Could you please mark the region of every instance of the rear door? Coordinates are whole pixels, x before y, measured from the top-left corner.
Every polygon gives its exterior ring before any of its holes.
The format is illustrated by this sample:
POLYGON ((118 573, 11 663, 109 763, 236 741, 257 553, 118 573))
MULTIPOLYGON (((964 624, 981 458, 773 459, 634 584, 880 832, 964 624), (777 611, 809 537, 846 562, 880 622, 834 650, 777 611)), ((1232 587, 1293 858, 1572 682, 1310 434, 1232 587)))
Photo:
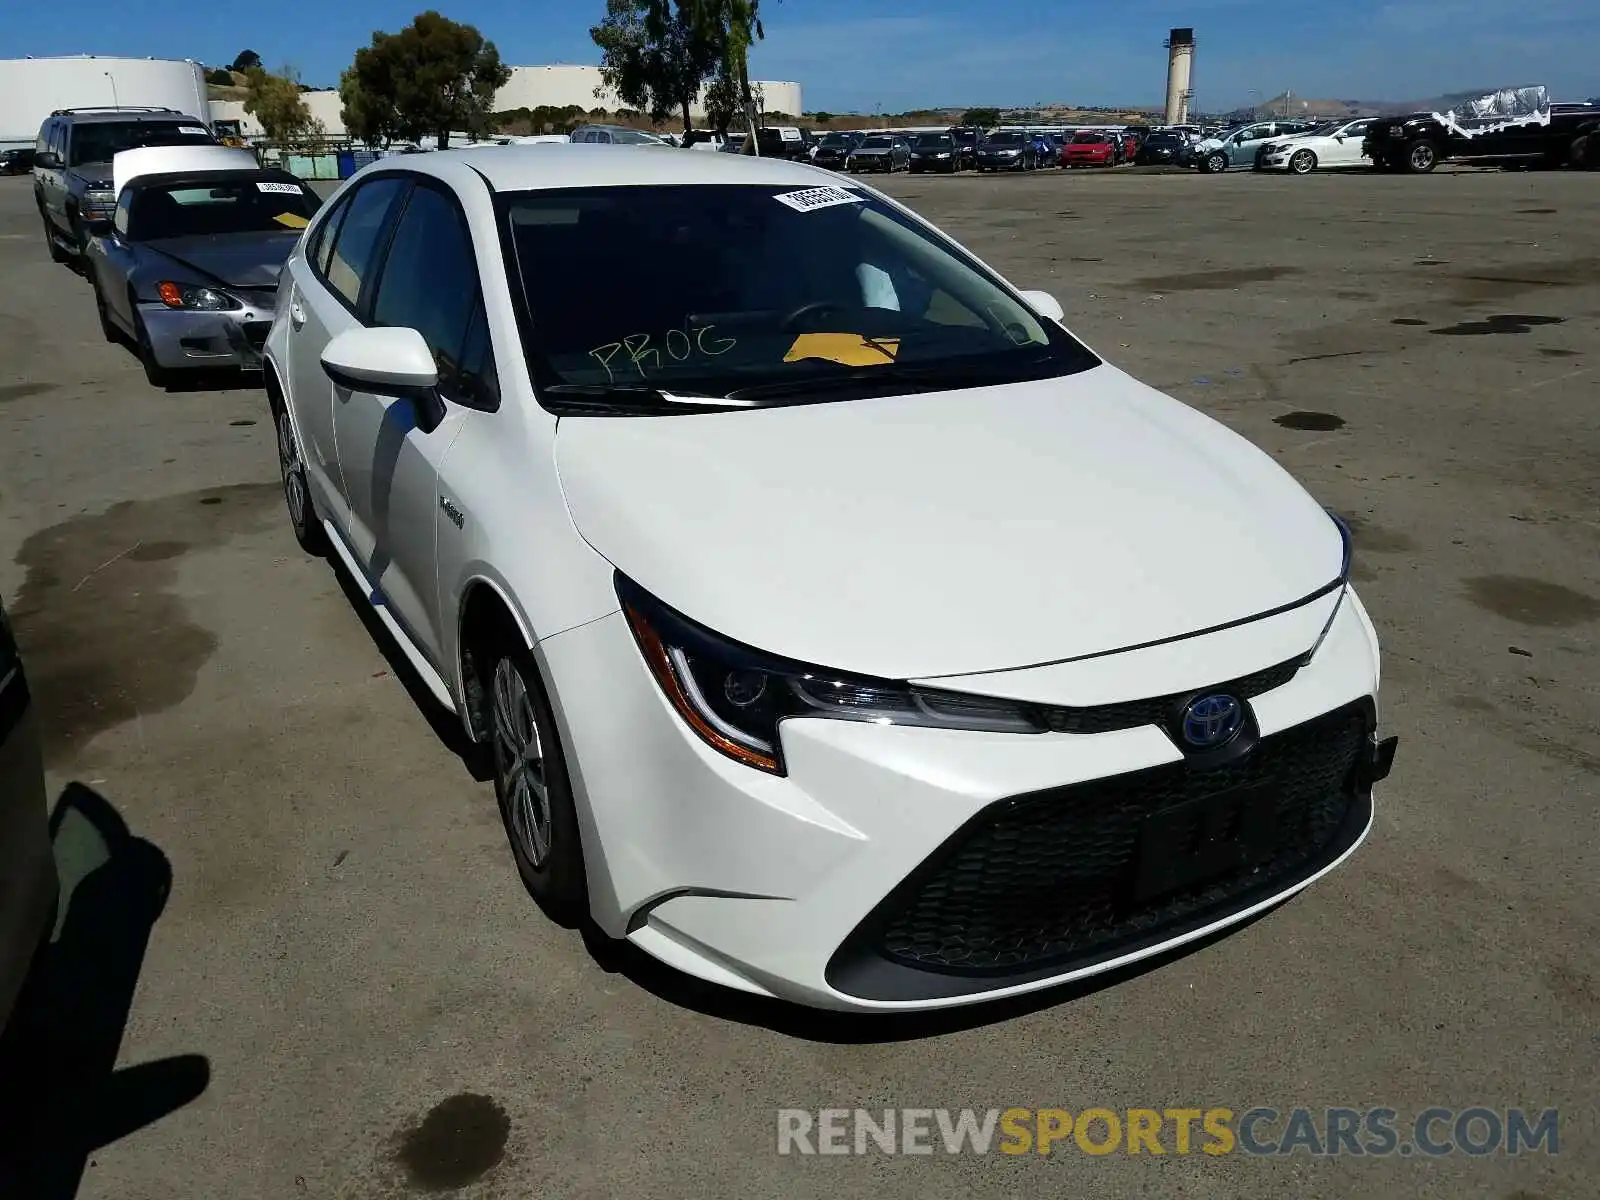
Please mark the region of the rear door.
MULTIPOLYGON (((339 201, 313 233, 304 253, 290 258, 287 348, 288 391, 301 444, 300 451, 320 512, 328 515, 348 544, 349 514, 334 423, 334 387, 321 367, 321 353, 332 338, 358 324, 363 304, 370 301, 371 284, 411 178, 404 173, 372 176, 339 201)), ((368 451, 355 447, 358 456, 368 451)))
POLYGON ((448 185, 422 176, 407 198, 379 274, 366 323, 419 330, 432 352, 441 377, 432 406, 406 398, 334 388, 335 433, 350 511, 350 548, 383 604, 426 658, 442 673, 444 643, 436 568, 439 538, 460 538, 460 498, 441 485, 441 471, 453 442, 478 409, 494 407, 495 395, 478 267, 466 219, 448 185))

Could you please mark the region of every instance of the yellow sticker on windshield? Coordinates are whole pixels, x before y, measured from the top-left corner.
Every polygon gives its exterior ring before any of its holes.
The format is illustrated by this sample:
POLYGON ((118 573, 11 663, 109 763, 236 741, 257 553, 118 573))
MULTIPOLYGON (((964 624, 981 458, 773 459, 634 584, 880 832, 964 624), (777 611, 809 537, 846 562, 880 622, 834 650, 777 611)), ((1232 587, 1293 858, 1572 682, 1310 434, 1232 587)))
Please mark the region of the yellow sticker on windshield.
POLYGON ((806 333, 799 335, 784 357, 784 362, 793 362, 809 359, 820 359, 848 366, 862 366, 883 365, 894 361, 900 344, 899 338, 869 338, 863 335, 851 333, 806 333))
POLYGON ((308 225, 308 219, 298 214, 290 212, 284 212, 275 215, 274 219, 279 223, 289 228, 302 229, 308 225))

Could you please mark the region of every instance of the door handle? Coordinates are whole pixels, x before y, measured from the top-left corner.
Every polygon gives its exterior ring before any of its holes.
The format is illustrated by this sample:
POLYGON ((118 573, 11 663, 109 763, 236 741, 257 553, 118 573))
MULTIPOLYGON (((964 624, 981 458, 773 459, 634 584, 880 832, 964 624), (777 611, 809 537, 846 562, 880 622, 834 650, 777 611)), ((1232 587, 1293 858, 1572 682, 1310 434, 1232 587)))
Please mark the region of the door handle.
POLYGON ((306 324, 307 316, 301 304, 297 301, 291 301, 289 309, 289 316, 292 324, 297 330, 306 324))

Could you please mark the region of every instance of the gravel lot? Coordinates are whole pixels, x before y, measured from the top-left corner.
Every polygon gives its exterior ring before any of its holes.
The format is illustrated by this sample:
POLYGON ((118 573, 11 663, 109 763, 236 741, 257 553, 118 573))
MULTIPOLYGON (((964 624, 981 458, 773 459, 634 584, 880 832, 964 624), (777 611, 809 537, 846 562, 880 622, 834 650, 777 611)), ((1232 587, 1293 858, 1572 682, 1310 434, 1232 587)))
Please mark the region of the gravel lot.
POLYGON ((1259 442, 1356 527, 1358 579, 1384 642, 1384 720, 1403 739, 1370 842, 1334 876, 1234 935, 1109 986, 925 1021, 841 1021, 710 992, 549 924, 520 889, 491 798, 327 566, 298 554, 281 508, 270 425, 257 388, 154 392, 129 351, 101 340, 87 284, 46 257, 27 179, 0 179, 0 571, 43 711, 53 794, 126 821, 120 875, 75 893, 60 949, 89 990, 43 1016, 29 1048, 22 1141, 51 1174, 42 1196, 141 1198, 467 1197, 1105 1195, 1574 1198, 1594 1195, 1600 1035, 1600 833, 1600 439, 1593 332, 1600 317, 1600 187, 1592 174, 1446 171, 1427 177, 1053 173, 1019 177, 895 178, 887 185, 1022 285, 1053 289, 1075 330, 1110 359, 1259 442), (1436 1160, 1109 1156, 797 1158, 775 1154, 776 1107, 1367 1107, 1560 1107, 1561 1154, 1436 1160))

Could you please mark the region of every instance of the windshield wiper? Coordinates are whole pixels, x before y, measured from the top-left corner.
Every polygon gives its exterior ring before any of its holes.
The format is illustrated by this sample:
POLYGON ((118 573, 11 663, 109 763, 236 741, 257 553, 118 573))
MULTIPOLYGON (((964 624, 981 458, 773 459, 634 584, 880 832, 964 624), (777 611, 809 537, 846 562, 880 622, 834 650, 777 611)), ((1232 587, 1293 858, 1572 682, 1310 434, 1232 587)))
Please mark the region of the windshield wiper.
POLYGON ((1009 383, 1038 377, 1026 369, 1018 370, 1019 364, 1008 363, 985 366, 924 366, 884 365, 776 381, 734 389, 728 393, 729 398, 757 402, 811 394, 823 395, 836 391, 874 390, 878 387, 904 392, 952 389, 1009 383))
POLYGON ((671 393, 651 384, 556 384, 538 388, 540 394, 559 401, 562 409, 573 415, 643 415, 704 412, 753 407, 753 403, 741 398, 694 393, 671 393))

